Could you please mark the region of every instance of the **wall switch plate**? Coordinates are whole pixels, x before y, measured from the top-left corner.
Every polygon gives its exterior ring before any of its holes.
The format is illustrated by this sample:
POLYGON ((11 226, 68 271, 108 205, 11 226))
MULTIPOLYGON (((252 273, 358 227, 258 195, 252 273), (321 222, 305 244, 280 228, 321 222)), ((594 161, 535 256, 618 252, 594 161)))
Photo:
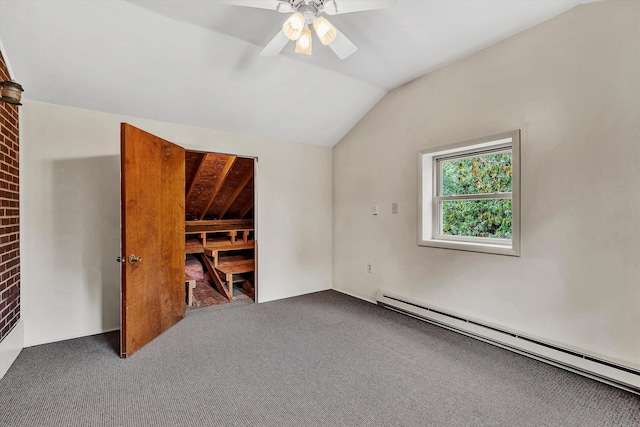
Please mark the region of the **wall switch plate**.
POLYGON ((372 263, 367 263, 367 271, 368 273, 372 273, 372 263))
POLYGON ((398 204, 394 202, 393 204, 392 202, 392 214, 397 214, 398 212, 398 204))
POLYGON ((371 211, 372 215, 378 215, 378 205, 377 203, 373 203, 371 206, 371 211))

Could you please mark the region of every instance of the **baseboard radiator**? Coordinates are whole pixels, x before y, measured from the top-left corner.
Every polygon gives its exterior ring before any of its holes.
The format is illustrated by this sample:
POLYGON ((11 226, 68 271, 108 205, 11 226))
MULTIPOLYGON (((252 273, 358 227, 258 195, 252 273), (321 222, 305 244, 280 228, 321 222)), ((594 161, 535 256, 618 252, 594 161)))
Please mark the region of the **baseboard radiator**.
POLYGON ((386 308, 436 325, 506 349, 591 378, 623 389, 640 395, 640 369, 592 356, 532 337, 528 337, 507 329, 441 310, 410 299, 381 290, 377 294, 376 300, 379 305, 386 308))

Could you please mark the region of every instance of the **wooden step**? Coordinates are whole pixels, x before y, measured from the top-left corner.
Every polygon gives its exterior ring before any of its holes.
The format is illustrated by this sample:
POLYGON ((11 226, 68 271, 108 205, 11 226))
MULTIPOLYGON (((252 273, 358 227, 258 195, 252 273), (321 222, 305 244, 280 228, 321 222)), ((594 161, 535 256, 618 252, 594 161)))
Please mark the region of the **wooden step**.
POLYGON ((196 238, 195 239, 191 238, 193 239, 186 239, 185 246, 185 253, 188 254, 200 254, 204 252, 203 246, 200 240, 196 238))
POLYGON ((216 269, 227 276, 235 274, 239 274, 251 272, 255 271, 255 260, 251 259, 246 259, 242 260, 220 261, 216 269))
POLYGON ((249 249, 253 249, 255 246, 255 241, 250 239, 247 243, 239 242, 232 244, 227 240, 223 241, 219 240, 217 241, 208 241, 204 246, 204 251, 228 251, 249 249))
POLYGON ((239 260, 221 261, 219 262, 217 267, 215 267, 216 272, 220 272, 224 279, 230 295, 233 295, 233 286, 234 282, 245 282, 246 278, 238 275, 255 271, 255 260, 251 259, 237 259, 239 260))
POLYGON ((253 220, 213 220, 209 221, 187 221, 185 224, 185 234, 205 233, 209 232, 214 233, 236 231, 250 231, 254 229, 254 225, 253 220))
POLYGON ((203 249, 205 255, 209 256, 213 259, 213 263, 216 268, 218 267, 221 253, 229 251, 247 250, 251 250, 255 248, 255 241, 252 240, 245 243, 237 242, 234 244, 228 241, 217 240, 215 241, 207 241, 206 245, 203 249))
POLYGON ((220 238, 208 239, 204 246, 199 238, 187 238, 185 244, 185 254, 200 254, 205 253, 210 256, 215 257, 216 255, 211 252, 226 251, 230 251, 251 249, 255 248, 255 240, 248 240, 246 243, 241 241, 236 241, 235 244, 228 238, 220 238))

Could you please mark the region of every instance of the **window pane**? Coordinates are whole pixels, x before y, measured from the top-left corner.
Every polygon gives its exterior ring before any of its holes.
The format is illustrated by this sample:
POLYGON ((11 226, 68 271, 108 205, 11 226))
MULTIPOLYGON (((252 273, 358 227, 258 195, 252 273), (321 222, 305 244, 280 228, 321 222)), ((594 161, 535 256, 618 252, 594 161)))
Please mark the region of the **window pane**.
POLYGON ((442 186, 442 195, 481 194, 499 192, 512 192, 512 175, 511 152, 505 153, 490 154, 449 160, 440 161, 442 186))
POLYGON ((512 199, 484 199, 482 200, 467 200, 441 201, 442 229, 442 235, 473 237, 498 238, 510 239, 512 235, 512 199))

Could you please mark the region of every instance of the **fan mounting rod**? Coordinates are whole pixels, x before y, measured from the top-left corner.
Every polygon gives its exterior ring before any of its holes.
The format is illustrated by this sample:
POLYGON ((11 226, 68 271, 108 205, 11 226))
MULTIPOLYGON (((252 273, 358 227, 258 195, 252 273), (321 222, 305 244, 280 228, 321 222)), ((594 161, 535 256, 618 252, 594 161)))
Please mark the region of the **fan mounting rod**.
POLYGON ((303 14, 308 21, 318 17, 321 14, 329 10, 329 14, 333 14, 337 12, 337 7, 334 0, 277 0, 278 2, 277 11, 284 13, 299 12, 303 14))
POLYGON ((310 4, 306 4, 299 6, 297 11, 303 15, 307 24, 312 24, 317 18, 320 14, 318 8, 312 3, 310 4))

